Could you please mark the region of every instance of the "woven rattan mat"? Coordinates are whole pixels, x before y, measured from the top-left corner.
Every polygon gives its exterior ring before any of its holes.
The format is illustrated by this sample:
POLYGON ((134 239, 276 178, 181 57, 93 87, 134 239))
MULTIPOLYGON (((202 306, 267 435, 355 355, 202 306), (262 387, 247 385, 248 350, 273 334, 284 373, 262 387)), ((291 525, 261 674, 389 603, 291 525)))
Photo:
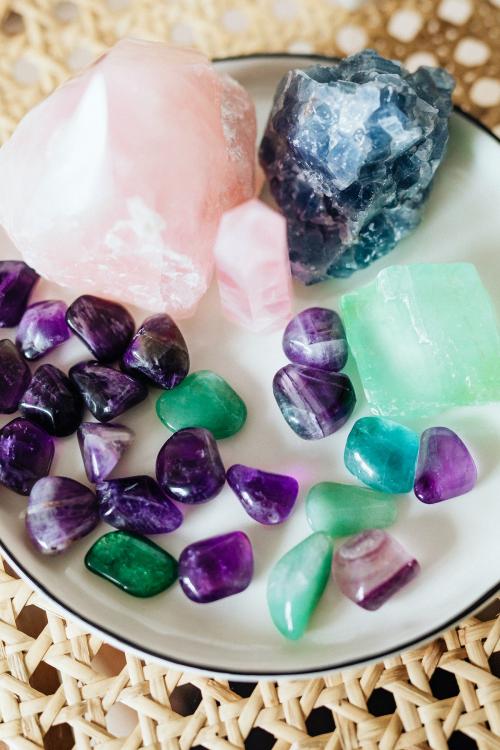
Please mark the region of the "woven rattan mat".
MULTIPOLYGON (((24 750, 43 747, 112 750, 184 750, 195 747, 222 750, 247 747, 256 750, 352 750, 399 750, 411 748, 500 750, 500 671, 494 657, 500 650, 500 605, 498 601, 478 617, 471 618, 432 643, 375 665, 311 680, 245 685, 194 676, 143 662, 110 647, 51 610, 50 606, 0 562, 0 746, 24 750)), ((500 0, 420 0, 413 2, 339 0, 68 0, 0 0, 0 139, 6 138, 22 115, 70 73, 76 71, 121 36, 132 35, 198 46, 214 58, 263 51, 314 52, 346 55, 369 45, 412 66, 437 63, 446 65, 457 79, 456 101, 500 136, 500 0)))

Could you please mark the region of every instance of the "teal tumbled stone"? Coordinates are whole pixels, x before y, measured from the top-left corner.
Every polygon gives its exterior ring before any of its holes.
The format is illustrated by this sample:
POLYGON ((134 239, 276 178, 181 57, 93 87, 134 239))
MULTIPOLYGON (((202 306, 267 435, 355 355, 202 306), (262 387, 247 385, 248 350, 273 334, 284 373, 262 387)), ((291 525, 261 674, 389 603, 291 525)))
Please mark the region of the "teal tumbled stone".
POLYGON ((320 531, 335 537, 347 536, 358 533, 366 529, 383 528, 389 526, 395 522, 397 514, 397 507, 396 500, 392 495, 374 491, 364 487, 331 482, 322 482, 311 487, 306 499, 306 513, 309 524, 313 531, 320 531))

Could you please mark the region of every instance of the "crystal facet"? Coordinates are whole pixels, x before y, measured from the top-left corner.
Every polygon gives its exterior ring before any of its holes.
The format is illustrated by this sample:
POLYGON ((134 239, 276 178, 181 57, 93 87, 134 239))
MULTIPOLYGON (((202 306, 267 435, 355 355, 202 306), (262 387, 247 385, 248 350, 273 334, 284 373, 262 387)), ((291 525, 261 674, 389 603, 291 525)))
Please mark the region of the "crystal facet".
POLYGON ((364 531, 345 542, 334 554, 333 573, 340 590, 350 599, 361 607, 368 610, 376 610, 388 599, 415 577, 420 569, 418 562, 405 550, 401 544, 385 531, 376 529, 364 531))
POLYGON ((456 433, 445 427, 433 427, 424 431, 421 437, 419 453, 415 478, 414 491, 419 500, 425 503, 434 503, 467 493, 474 487, 477 479, 477 470, 473 459, 465 444, 456 433))
POLYGON ((280 369, 276 374, 273 381, 273 390, 275 398, 282 413, 289 426, 303 439, 321 439, 337 431, 349 418, 355 406, 356 398, 352 384, 348 376, 342 373, 333 373, 301 365, 289 364, 280 369))
POLYGON ((86 473, 90 482, 97 483, 106 479, 118 464, 134 437, 132 430, 120 424, 112 424, 106 425, 90 422, 83 422, 78 429, 78 441, 86 473))
POLYGON ((264 471, 243 465, 237 464, 230 467, 227 472, 227 481, 249 516, 260 523, 270 525, 281 523, 287 519, 292 511, 298 495, 299 487, 297 480, 293 477, 264 471))
POLYGON ((196 504, 205 502, 215 497, 225 484, 225 470, 219 452, 217 444, 213 436, 208 430, 201 428, 185 428, 174 433, 161 448, 158 455, 156 465, 156 474, 159 484, 168 496, 175 500, 188 504, 196 504))
POLYGON ((19 408, 22 416, 40 425, 52 435, 62 437, 73 434, 81 422, 83 414, 83 403, 79 393, 71 381, 62 371, 50 364, 46 364, 39 367, 36 371, 27 390, 20 401, 19 408))
POLYGON ((288 324, 283 335, 283 350, 288 359, 295 363, 329 371, 339 371, 345 366, 348 354, 347 343, 344 328, 339 315, 334 311, 326 308, 312 307, 299 312, 288 324))
POLYGON ((122 359, 123 368, 128 372, 137 376, 142 376, 153 385, 165 389, 171 389, 178 385, 185 377, 189 370, 189 356, 186 343, 179 329, 170 316, 162 314, 148 318, 141 326, 128 347, 122 359))
POLYGON ((22 261, 12 260, 2 260, 0 263, 0 327, 12 327, 18 325, 25 310, 31 291, 39 276, 36 272, 22 261))
POLYGON ((29 360, 36 360, 49 352, 67 340, 71 334, 65 319, 67 308, 63 301, 55 300, 49 300, 35 303, 27 308, 19 324, 16 336, 16 343, 25 358, 29 360))
POLYGON ((69 373, 71 379, 82 396, 85 404, 95 418, 102 422, 108 422, 144 400, 149 393, 146 384, 129 375, 93 361, 79 363, 73 366, 69 373))
POLYGON ((274 566, 270 572, 267 585, 267 601, 272 620, 282 635, 292 640, 297 640, 304 635, 310 619, 320 600, 329 579, 333 548, 331 538, 325 534, 319 532, 311 535, 287 552, 274 566))
POLYGON ((0 431, 0 483, 17 493, 24 495, 28 495, 36 481, 45 476, 49 473, 54 454, 54 441, 42 428, 23 418, 16 418, 4 426, 0 431))
POLYGON ((0 340, 0 413, 5 414, 9 414, 16 411, 20 400, 31 380, 31 373, 28 366, 19 353, 15 345, 8 339, 0 340))
POLYGON ((192 600, 199 603, 207 603, 239 593, 248 587, 251 581, 253 573, 253 553, 250 541, 242 531, 236 531, 195 542, 185 548, 179 557, 179 580, 184 593, 192 600))
POLYGON ((315 485, 309 490, 306 501, 306 512, 309 525, 313 531, 322 531, 334 537, 341 537, 356 534, 365 529, 381 528, 389 526, 395 522, 397 514, 397 507, 395 498, 389 494, 377 492, 358 486, 329 482, 323 482, 315 485))
POLYGON ((112 362, 120 358, 132 338, 135 328, 134 320, 128 311, 120 304, 90 295, 82 295, 71 304, 67 312, 67 322, 76 335, 83 341, 98 361, 106 363, 112 362))
POLYGON ((101 519, 118 529, 124 530, 143 535, 168 533, 176 529, 181 525, 183 518, 181 511, 176 506, 165 494, 153 478, 142 475, 105 481, 97 484, 96 491, 101 519))

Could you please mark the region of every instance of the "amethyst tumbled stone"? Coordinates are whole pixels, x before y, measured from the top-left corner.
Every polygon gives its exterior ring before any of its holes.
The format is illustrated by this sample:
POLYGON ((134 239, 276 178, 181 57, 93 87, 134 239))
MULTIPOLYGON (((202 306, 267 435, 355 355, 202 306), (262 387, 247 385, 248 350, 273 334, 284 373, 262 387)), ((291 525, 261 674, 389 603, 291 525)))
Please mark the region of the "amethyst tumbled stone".
POLYGON ((25 358, 29 360, 37 360, 70 338, 71 333, 66 322, 66 304, 59 300, 47 300, 30 305, 26 310, 20 322, 16 336, 16 343, 25 358))
POLYGON ((297 314, 288 324, 283 335, 283 350, 289 360, 298 364, 310 366, 329 371, 337 371, 342 369, 346 364, 348 353, 346 337, 342 322, 338 314, 329 308, 313 307, 304 310, 297 314))
POLYGON ((13 343, 8 339, 0 340, 0 413, 5 414, 9 414, 16 411, 20 400, 31 380, 31 373, 28 366, 13 343))
POLYGON ((25 310, 31 291, 39 276, 36 272, 22 261, 12 260, 0 261, 0 327, 9 327, 16 326, 19 322, 25 310))
POLYGON ((35 482, 49 473, 54 454, 54 441, 47 432, 37 425, 23 418, 16 418, 4 426, 0 431, 0 483, 17 493, 28 496, 35 482))
POLYGON ((183 550, 179 559, 179 581, 186 596, 197 603, 207 603, 236 594, 246 589, 251 581, 253 573, 253 553, 250 541, 242 531, 235 531, 196 542, 190 545, 183 550))
POLYGON ((79 393, 71 381, 62 371, 50 364, 46 364, 39 367, 36 371, 28 388, 20 401, 19 408, 22 416, 40 425, 52 435, 62 437, 72 434, 80 424, 83 414, 83 403, 79 393))
POLYGON ((123 356, 122 363, 124 370, 145 377, 148 382, 163 389, 171 389, 180 383, 186 376, 189 370, 189 356, 186 343, 179 329, 173 320, 166 314, 159 314, 146 319, 138 330, 123 356))
POLYGON ((91 422, 83 422, 78 429, 78 441, 87 477, 93 483, 97 483, 106 479, 118 464, 134 437, 132 430, 120 424, 111 424, 107 425, 91 422))
POLYGON ((78 363, 72 367, 69 373, 71 379, 80 393, 88 409, 101 422, 107 422, 118 416, 147 398, 148 390, 146 384, 122 372, 94 361, 78 363))
POLYGON ((216 442, 211 432, 203 428, 185 428, 174 433, 161 448, 158 455, 156 465, 156 476, 161 487, 172 499, 188 504, 194 504, 203 503, 215 497, 221 490, 225 482, 225 471, 216 442))
POLYGON ((424 431, 421 437, 414 487, 414 491, 418 499, 425 503, 431 504, 467 493, 474 487, 477 479, 477 470, 473 459, 465 444, 455 432, 445 427, 431 427, 424 431))
POLYGON ((125 530, 143 535, 168 533, 178 528, 183 520, 182 513, 177 507, 165 494, 154 479, 148 476, 135 476, 131 477, 109 480, 97 484, 96 491, 99 504, 99 513, 103 520, 118 529, 125 530))
POLYGON ((243 465, 237 464, 229 468, 226 475, 228 483, 240 501, 247 514, 258 522, 267 525, 279 524, 288 518, 293 508, 298 495, 299 487, 297 480, 290 476, 271 473, 243 465))
POLYGON ((122 305, 91 295, 82 295, 73 302, 68 309, 66 318, 69 326, 90 350, 98 361, 108 363, 118 360, 123 354, 133 335, 135 328, 134 320, 130 314, 122 305))
POLYGON ((88 488, 72 479, 64 477, 45 477, 37 482, 31 490, 25 520, 27 532, 34 546, 43 554, 52 555, 63 552, 75 541, 85 536, 95 528, 99 521, 96 498, 88 488))

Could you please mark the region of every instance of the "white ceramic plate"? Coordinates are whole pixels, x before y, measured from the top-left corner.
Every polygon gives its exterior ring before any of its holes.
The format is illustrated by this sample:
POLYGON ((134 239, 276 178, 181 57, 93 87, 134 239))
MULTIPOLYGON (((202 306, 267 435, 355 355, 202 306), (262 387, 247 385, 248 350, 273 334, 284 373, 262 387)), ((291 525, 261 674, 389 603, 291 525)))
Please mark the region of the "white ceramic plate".
MULTIPOLYGON (((176 557, 189 542, 239 528, 248 533, 254 546, 256 569, 252 585, 242 594, 207 605, 191 603, 178 586, 148 601, 130 597, 83 568, 83 556, 94 540, 110 528, 102 526, 58 558, 43 558, 27 544, 22 520, 26 499, 2 489, 0 508, 1 548, 20 574, 68 614, 109 641, 141 655, 203 671, 247 678, 313 674, 377 659, 433 636, 487 600, 497 588, 500 555, 498 537, 500 478, 500 405, 454 410, 435 419, 411 424, 418 429, 441 423, 461 433, 478 461, 479 483, 471 494, 434 506, 421 505, 410 493, 399 500, 399 519, 391 531, 421 561, 422 575, 376 612, 366 612, 349 601, 330 582, 306 636, 300 642, 288 642, 274 629, 267 611, 265 593, 267 571, 280 556, 309 533, 303 501, 309 485, 322 480, 355 482, 342 465, 343 447, 353 420, 368 412, 352 362, 348 365, 359 399, 353 419, 339 432, 317 443, 300 440, 285 423, 272 397, 271 382, 274 372, 285 363, 280 344, 281 334, 251 335, 226 322, 219 314, 216 290, 211 290, 194 319, 181 324, 192 357, 192 370, 211 368, 225 376, 247 402, 249 415, 245 428, 235 437, 219 444, 226 467, 238 462, 297 476, 302 488, 294 515, 281 527, 266 528, 251 521, 227 487, 213 502, 186 510, 185 524, 176 532, 156 539, 176 557)), ((498 239, 500 235, 500 146, 492 136, 457 112, 452 117, 449 153, 437 180, 421 227, 383 261, 349 279, 296 290, 296 310, 315 304, 338 308, 338 295, 370 280, 384 265, 428 261, 474 261, 493 299, 499 301, 498 239)), ((219 68, 239 78, 256 100, 261 128, 266 120, 276 83, 289 68, 308 65, 311 60, 279 56, 241 59, 219 63, 219 68)), ((153 409, 158 392, 152 391, 148 400, 119 420, 136 430, 136 442, 115 474, 119 476, 153 472, 157 452, 170 433, 159 422, 153 409)), ((86 481, 75 436, 59 441, 52 473, 86 481)), ((50 358, 63 369, 90 354, 77 340, 71 340, 50 358)), ((58 297, 71 301, 77 294, 41 281, 33 298, 37 300, 58 297)), ((0 255, 6 259, 14 254, 4 239, 0 255)), ((137 323, 146 315, 135 309, 137 323)))

